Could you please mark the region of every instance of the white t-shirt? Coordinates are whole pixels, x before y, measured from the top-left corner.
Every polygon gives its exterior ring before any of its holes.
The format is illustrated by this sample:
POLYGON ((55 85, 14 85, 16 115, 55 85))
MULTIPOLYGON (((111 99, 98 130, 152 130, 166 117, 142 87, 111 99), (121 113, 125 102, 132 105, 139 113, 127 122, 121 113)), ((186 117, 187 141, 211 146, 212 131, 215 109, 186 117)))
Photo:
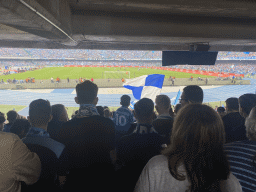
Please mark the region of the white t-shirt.
MULTIPOLYGON (((174 178, 170 173, 168 167, 168 161, 166 156, 162 155, 157 155, 149 160, 149 161, 144 168, 137 182, 134 192, 184 192, 189 188, 190 184, 187 179, 183 181, 180 181, 174 178)), ((222 181, 221 184, 221 188, 222 192, 242 192, 242 188, 237 178, 236 178, 231 172, 229 177, 226 181, 222 181)), ((180 166, 178 169, 179 173, 186 176, 186 172, 184 166, 180 166)))

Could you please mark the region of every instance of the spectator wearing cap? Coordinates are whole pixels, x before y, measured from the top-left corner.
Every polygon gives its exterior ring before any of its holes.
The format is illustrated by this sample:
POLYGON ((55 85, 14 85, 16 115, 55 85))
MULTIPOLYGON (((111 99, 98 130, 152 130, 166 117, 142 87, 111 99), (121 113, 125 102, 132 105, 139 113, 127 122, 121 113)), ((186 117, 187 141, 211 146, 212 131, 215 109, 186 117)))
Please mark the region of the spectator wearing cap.
POLYGON ((117 178, 120 178, 117 183, 126 191, 133 191, 134 187, 139 176, 143 168, 149 159, 154 156, 160 154, 160 152, 163 148, 163 144, 167 144, 164 141, 164 137, 160 136, 153 126, 152 127, 154 112, 154 104, 152 100, 147 98, 143 98, 137 102, 134 106, 134 112, 137 123, 136 128, 132 134, 124 136, 120 139, 117 145, 117 164, 121 166, 117 173, 117 178))
POLYGON ((202 104, 203 100, 203 92, 202 88, 196 85, 189 85, 184 88, 180 99, 181 107, 183 107, 188 104, 193 103, 197 103, 202 104))
POLYGON ((120 101, 121 107, 116 110, 114 114, 113 121, 115 124, 115 128, 116 140, 117 140, 126 134, 134 120, 134 116, 133 114, 128 107, 129 107, 131 98, 130 97, 129 95, 122 95, 120 99, 120 101))
POLYGON ((16 111, 12 110, 8 112, 7 115, 7 119, 9 123, 5 125, 3 131, 6 132, 10 132, 10 129, 12 125, 15 121, 19 115, 18 114, 16 111))
POLYGON ((227 156, 230 163, 230 169, 235 176, 236 176, 240 183, 244 192, 247 192, 256 191, 256 110, 254 106, 251 111, 249 115, 246 119, 245 122, 246 131, 246 135, 248 139, 244 140, 237 141, 225 144, 224 146, 227 153, 227 156))
POLYGON ((170 134, 172 129, 173 123, 173 118, 170 116, 169 111, 169 110, 171 106, 170 104, 171 104, 170 98, 166 95, 157 95, 155 101, 155 107, 158 114, 157 118, 153 121, 153 126, 157 132, 165 138, 167 143, 169 144, 170 140, 170 134))
POLYGON ((79 191, 83 188, 92 189, 96 191, 102 190, 102 186, 104 186, 106 190, 113 190, 115 181, 114 177, 115 151, 115 129, 113 121, 109 119, 100 116, 96 108, 98 101, 98 86, 89 80, 85 80, 84 82, 76 85, 76 92, 77 96, 75 98, 76 103, 80 105, 80 107, 76 115, 70 120, 63 124, 59 133, 57 140, 65 145, 66 149, 60 158, 61 162, 61 170, 62 168, 61 176, 66 176, 66 181, 63 187, 64 191, 70 191, 75 190, 79 191), (98 181, 101 181, 101 185, 99 185, 98 181), (86 186, 84 185, 86 181, 86 186))
POLYGON ((57 175, 59 170, 58 169, 60 165, 59 158, 63 151, 65 147, 64 145, 52 139, 47 131, 48 124, 52 119, 52 112, 50 102, 42 99, 38 99, 31 102, 29 106, 29 113, 28 120, 31 125, 31 127, 26 136, 22 140, 28 147, 31 151, 36 152, 40 159, 42 164, 42 169, 41 173, 40 178, 37 183, 36 182, 33 186, 29 186, 23 185, 24 191, 53 190, 55 191, 58 190, 58 185, 57 175))
POLYGON ((224 124, 226 136, 226 143, 235 142, 233 141, 247 140, 246 133, 245 122, 245 118, 240 115, 239 110, 239 105, 238 98, 232 97, 233 98, 229 98, 225 101, 226 103, 226 108, 227 114, 223 117, 222 118, 224 124))

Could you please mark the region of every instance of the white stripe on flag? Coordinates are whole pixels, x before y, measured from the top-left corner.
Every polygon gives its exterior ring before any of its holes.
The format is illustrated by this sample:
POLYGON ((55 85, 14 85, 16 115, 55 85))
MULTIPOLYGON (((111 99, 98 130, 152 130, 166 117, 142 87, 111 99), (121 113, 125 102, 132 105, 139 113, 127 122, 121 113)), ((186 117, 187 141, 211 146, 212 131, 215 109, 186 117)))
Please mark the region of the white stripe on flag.
POLYGON ((127 78, 126 83, 123 84, 123 86, 127 85, 131 85, 135 87, 144 86, 145 84, 145 80, 147 76, 148 75, 144 75, 142 76, 128 80, 127 78))
POLYGON ((145 86, 142 91, 141 96, 141 98, 148 98, 152 100, 154 103, 155 101, 156 96, 160 94, 161 93, 161 89, 156 87, 150 86, 145 86))

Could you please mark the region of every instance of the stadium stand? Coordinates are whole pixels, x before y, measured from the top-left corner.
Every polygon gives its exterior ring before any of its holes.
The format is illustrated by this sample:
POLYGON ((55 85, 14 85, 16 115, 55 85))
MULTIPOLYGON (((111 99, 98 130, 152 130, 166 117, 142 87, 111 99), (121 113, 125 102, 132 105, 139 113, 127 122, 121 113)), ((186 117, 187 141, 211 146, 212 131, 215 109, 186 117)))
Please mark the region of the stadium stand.
MULTIPOLYGON (((169 139, 166 143, 166 138, 163 138, 163 142, 150 138, 141 131, 141 135, 134 137, 138 132, 138 125, 142 124, 137 115, 137 124, 132 124, 129 130, 124 136, 117 140, 114 133, 114 125, 111 119, 107 119, 104 117, 95 117, 97 114, 93 112, 94 107, 90 105, 92 114, 79 118, 82 110, 77 111, 72 120, 66 122, 58 117, 62 112, 56 112, 56 118, 48 126, 49 130, 44 132, 53 135, 55 141, 63 145, 61 150, 62 154, 60 159, 57 152, 49 150, 50 149, 39 144, 26 142, 27 148, 37 154, 41 161, 42 171, 39 181, 33 180, 22 184, 21 191, 36 190, 42 185, 46 191, 51 186, 57 191, 71 191, 75 186, 79 189, 88 187, 97 186, 99 190, 103 187, 99 184, 99 179, 106 189, 104 190, 119 191, 132 191, 141 173, 145 175, 145 170, 148 171, 147 161, 151 158, 159 158, 160 150, 169 145, 170 141, 174 136, 166 132, 165 137, 169 134, 169 139), (81 126, 76 122, 83 121, 87 121, 87 129, 90 124, 91 132, 87 130, 83 133, 79 129, 85 127, 81 126), (81 137, 90 134, 94 137, 85 137, 90 139, 90 146, 81 137), (109 123, 109 125, 105 130, 98 128, 109 123), (151 143, 146 150, 142 150, 146 143, 151 143), (108 146, 101 145, 101 141, 107 142, 108 146), (69 132, 65 134, 66 128, 70 128, 69 132), (82 152, 86 147, 88 154, 82 152), (64 177, 65 183, 60 180, 64 177), (74 125, 76 125, 76 131, 74 132, 74 125), (153 152, 148 149, 155 149, 153 152), (105 139, 107 134, 109 138, 105 139), (54 125, 58 123, 58 127, 54 125), (56 173, 61 177, 57 177, 56 173)), ((43 50, 39 51, 35 49, 8 49, 0 49, 0 57, 25 57, 45 59, 50 58, 65 59, 74 57, 84 59, 100 59, 110 60, 114 58, 127 60, 131 59, 146 60, 157 60, 161 59, 161 52, 148 51, 143 53, 135 51, 130 51, 128 55, 126 51, 99 51, 94 55, 91 51, 79 50, 70 50, 67 55, 67 50, 43 50)), ((256 185, 255 180, 256 171, 247 163, 252 161, 252 156, 256 154, 254 147, 251 147, 245 152, 250 154, 246 158, 248 162, 241 162, 248 168, 240 167, 239 162, 234 163, 237 159, 231 159, 231 171, 234 172, 224 185, 231 191, 240 191, 242 185, 244 191, 252 191, 256 185), (241 169, 250 170, 251 177, 241 169)), ((28 105, 31 100, 43 97, 50 100, 52 105, 62 103, 62 109, 65 106, 77 106, 74 100, 73 90, 61 90, 61 92, 68 92, 69 96, 63 98, 63 93, 53 91, 47 95, 40 93, 26 93, 21 96, 21 92, 15 93, 9 90, 0 90, 1 96, 0 103, 11 104, 21 104, 28 105)), ((237 85, 236 87, 230 86, 224 86, 207 90, 204 90, 204 102, 215 101, 222 101, 230 97, 238 97, 246 92, 255 93, 255 85, 241 86, 237 85), (216 95, 217 92, 221 92, 224 94, 216 95)), ((254 74, 256 69, 253 65, 239 65, 231 63, 227 65, 205 66, 171 66, 174 68, 189 69, 246 74, 254 74)), ((100 99, 98 104, 102 106, 118 106, 121 98, 122 94, 117 94, 113 97, 98 95, 100 99)), ((219 59, 234 58, 254 58, 254 53, 227 53, 219 53, 219 59)), ((239 141, 241 143, 229 143, 226 148, 232 150, 233 155, 241 154, 241 151, 235 151, 235 147, 245 148, 249 145, 255 145, 255 142, 239 141)), ((40 65, 44 62, 47 65, 63 65, 60 61, 41 61, 39 62, 29 61, 31 66, 40 65)), ((157 131, 151 123, 147 122, 147 126, 140 126, 144 129, 147 127, 152 130, 157 131)), ((14 64, 8 60, 10 66, 24 66, 24 63, 14 64)), ((133 62, 124 62, 124 65, 136 65, 139 63, 133 62)), ((169 186, 164 181, 159 181, 164 188, 169 186)), ((177 95, 176 92, 167 95, 171 98, 177 95)), ((174 124, 175 126, 175 119, 183 110, 181 108, 174 119, 174 124)), ((0 132, 5 138, 9 133, 0 132)), ((26 138, 24 135, 19 135, 20 132, 15 132, 18 136, 26 138)), ((33 177, 38 178, 38 175, 35 170, 33 177)), ((138 64, 143 66, 147 64, 142 61, 138 64)), ((147 104, 143 107, 138 110, 146 110, 147 104)), ((17 136, 18 144, 23 145, 17 136)), ((77 61, 72 63, 75 65, 82 62, 77 61)), ((176 127, 171 125, 170 129, 175 130, 176 127)), ((168 168, 165 167, 166 172, 170 175, 168 168)), ((38 165, 35 165, 34 170, 38 169, 38 165)), ((62 117, 66 116, 65 109, 62 117)), ((215 117, 217 112, 211 115, 215 117)), ((161 119, 161 113, 157 118, 161 119)), ((115 61, 109 62, 114 65, 115 61)), ((159 135, 156 137, 160 138, 163 136, 159 135)), ((96 65, 92 61, 91 65, 96 65)), ((153 114, 152 119, 156 118, 153 114)), ((253 85, 256 81, 252 81, 253 85)), ((36 128, 33 136, 35 136, 36 128)), ((134 100, 133 96, 129 95, 134 100)))
MULTIPOLYGON (((89 186, 89 183, 85 183, 85 180, 90 180, 90 185, 97 185, 99 177, 103 179, 106 189, 111 189, 111 191, 132 191, 139 179, 139 175, 143 172, 143 168, 151 157, 155 158, 159 158, 160 151, 155 150, 154 154, 150 153, 145 150, 141 153, 139 149, 147 143, 145 138, 153 139, 142 134, 134 140, 137 126, 142 125, 137 118, 137 124, 131 124, 132 132, 128 131, 126 135, 117 140, 117 137, 111 137, 113 142, 116 147, 117 157, 115 154, 115 150, 109 153, 109 149, 105 149, 98 147, 99 143, 95 143, 95 146, 89 145, 90 153, 95 155, 81 155, 82 159, 86 159, 87 163, 85 164, 78 157, 78 151, 77 146, 82 149, 84 144, 88 147, 88 143, 83 142, 80 132, 75 133, 73 125, 69 133, 65 135, 66 128, 72 124, 78 125, 75 119, 79 117, 80 112, 73 116, 74 119, 64 123, 66 115, 65 108, 64 99, 62 105, 55 105, 56 109, 53 110, 56 121, 62 121, 56 129, 57 132, 53 139, 69 147, 65 148, 60 159, 55 155, 59 152, 52 153, 52 151, 39 144, 26 142, 27 147, 32 151, 36 153, 41 160, 43 173, 41 173, 40 180, 34 184, 30 186, 22 182, 22 191, 34 190, 48 182, 57 191, 69 191, 75 185, 89 186), (55 176, 56 172, 61 176, 57 181, 55 176), (65 176, 66 182, 62 183, 61 178, 65 176), (95 157, 98 155, 104 157, 105 160, 95 157), (56 159, 50 161, 47 155, 51 155, 52 159, 56 159), (145 158, 138 158, 142 153, 145 158), (124 150, 125 145, 131 148, 124 150), (97 162, 96 164, 91 162, 97 162)), ((235 174, 231 176, 232 184, 229 179, 227 185, 235 185, 237 191, 240 191, 241 185, 244 191, 248 192, 255 187, 256 184, 253 178, 256 173, 255 169, 246 161, 251 161, 253 154, 256 154, 254 147, 255 143, 247 140, 239 141, 236 140, 226 145, 225 149, 230 150, 231 157, 231 171, 235 174), (247 165, 243 165, 239 164, 239 159, 233 157, 241 153, 240 147, 246 148, 247 160, 242 162, 244 164, 248 164, 250 170, 251 176, 243 171, 247 165)), ((109 123, 111 120, 100 116, 101 120, 90 124, 93 129, 97 128, 98 133, 88 131, 85 133, 94 135, 94 139, 90 141, 92 145, 97 139, 103 139, 102 134, 106 132, 100 132, 99 123, 105 121, 109 123)), ((204 90, 204 100, 210 95, 214 96, 216 92, 225 91, 223 87, 208 90, 204 90)), ((163 139, 164 142, 159 143, 155 141, 150 146, 152 150, 154 148, 159 149, 159 144, 161 148, 167 145, 163 145, 166 139, 163 139)), ((135 104, 135 118, 136 116, 136 110, 147 110, 147 103, 142 106, 135 104)), ((238 98, 242 93, 238 91, 239 87, 233 91, 232 96, 238 98)), ((175 130, 175 120, 182 111, 182 107, 174 119, 174 126, 171 128, 175 130)), ((115 99, 117 103, 120 103, 120 99, 122 95, 118 95, 115 99)), ((105 101, 99 104, 104 107, 109 106, 105 101)), ((95 120, 95 114, 89 117, 82 117, 95 120)), ((111 135, 111 130, 114 125, 106 130, 111 135)), ((163 187, 167 186, 165 182, 159 181, 163 187)), ((72 94, 67 100, 74 100, 72 94)), ((51 126, 51 132, 54 132, 54 126, 51 126)), ((43 94, 35 94, 37 98, 43 94)), ((161 119, 161 114, 158 114, 158 119, 161 119)), ((60 101, 60 96, 55 101, 60 101)), ((167 115, 167 110, 162 115, 167 115)), ((171 134, 170 139, 175 136, 171 134)), ((154 128, 154 124, 149 126, 154 128)), ((168 140, 167 147, 170 145, 168 140)), ((249 91, 248 88, 243 91, 249 91)), ((33 98, 29 97, 31 102, 33 98)), ((99 185, 100 189, 103 186, 99 185)), ((0 133, 5 134, 4 131, 0 133)), ((216 116, 217 112, 213 115, 216 116)), ((227 95, 222 96, 226 97, 227 95)))
MULTIPOLYGON (((109 50, 84 50, 80 49, 76 50, 52 49, 29 49, 7 48, 0 48, 0 66, 22 67, 25 66, 53 66, 76 65, 109 65, 114 66, 118 65, 127 66, 161 66, 162 52, 158 51, 131 51, 109 50), (15 62, 9 59, 22 59, 20 60, 15 60, 15 62), (92 62, 92 60, 95 61, 100 60, 97 62, 92 62), (150 61, 156 61, 151 63, 150 61)), ((229 63, 223 64, 217 64, 213 66, 192 66, 184 65, 168 66, 172 68, 183 69, 191 69, 205 71, 221 72, 242 74, 247 75, 254 75, 256 71, 255 65, 247 64, 247 61, 252 61, 256 60, 256 52, 219 52, 217 60, 229 61, 229 63), (245 62, 241 64, 235 63, 231 61, 238 61, 239 59, 245 62)))

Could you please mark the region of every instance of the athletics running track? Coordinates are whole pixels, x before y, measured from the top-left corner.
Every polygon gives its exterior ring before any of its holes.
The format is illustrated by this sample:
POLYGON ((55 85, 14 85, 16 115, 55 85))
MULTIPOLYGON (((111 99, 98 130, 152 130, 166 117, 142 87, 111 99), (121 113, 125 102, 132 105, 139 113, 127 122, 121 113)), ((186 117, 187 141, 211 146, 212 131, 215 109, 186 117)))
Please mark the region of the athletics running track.
MULTIPOLYGON (((68 107, 80 107, 75 103, 74 98, 76 95, 75 89, 48 89, 44 90, 0 90, 0 105, 22 105, 29 106, 30 102, 36 99, 46 99, 50 101, 51 105, 58 104, 62 104, 68 107)), ((246 93, 255 93, 256 89, 256 80, 251 80, 251 85, 238 85, 216 86, 202 86, 204 93, 204 102, 208 102, 223 101, 230 97, 238 97, 246 93)), ((135 100, 130 90, 123 88, 110 89, 104 88, 99 88, 98 96, 99 100, 98 105, 105 106, 120 106, 120 97, 124 94, 128 94, 132 99, 130 100, 134 101, 135 100)), ((167 94, 171 99, 175 98, 179 89, 182 91, 184 87, 163 87, 161 94, 167 94)), ((20 115, 28 116, 28 107, 19 112, 20 115)))

